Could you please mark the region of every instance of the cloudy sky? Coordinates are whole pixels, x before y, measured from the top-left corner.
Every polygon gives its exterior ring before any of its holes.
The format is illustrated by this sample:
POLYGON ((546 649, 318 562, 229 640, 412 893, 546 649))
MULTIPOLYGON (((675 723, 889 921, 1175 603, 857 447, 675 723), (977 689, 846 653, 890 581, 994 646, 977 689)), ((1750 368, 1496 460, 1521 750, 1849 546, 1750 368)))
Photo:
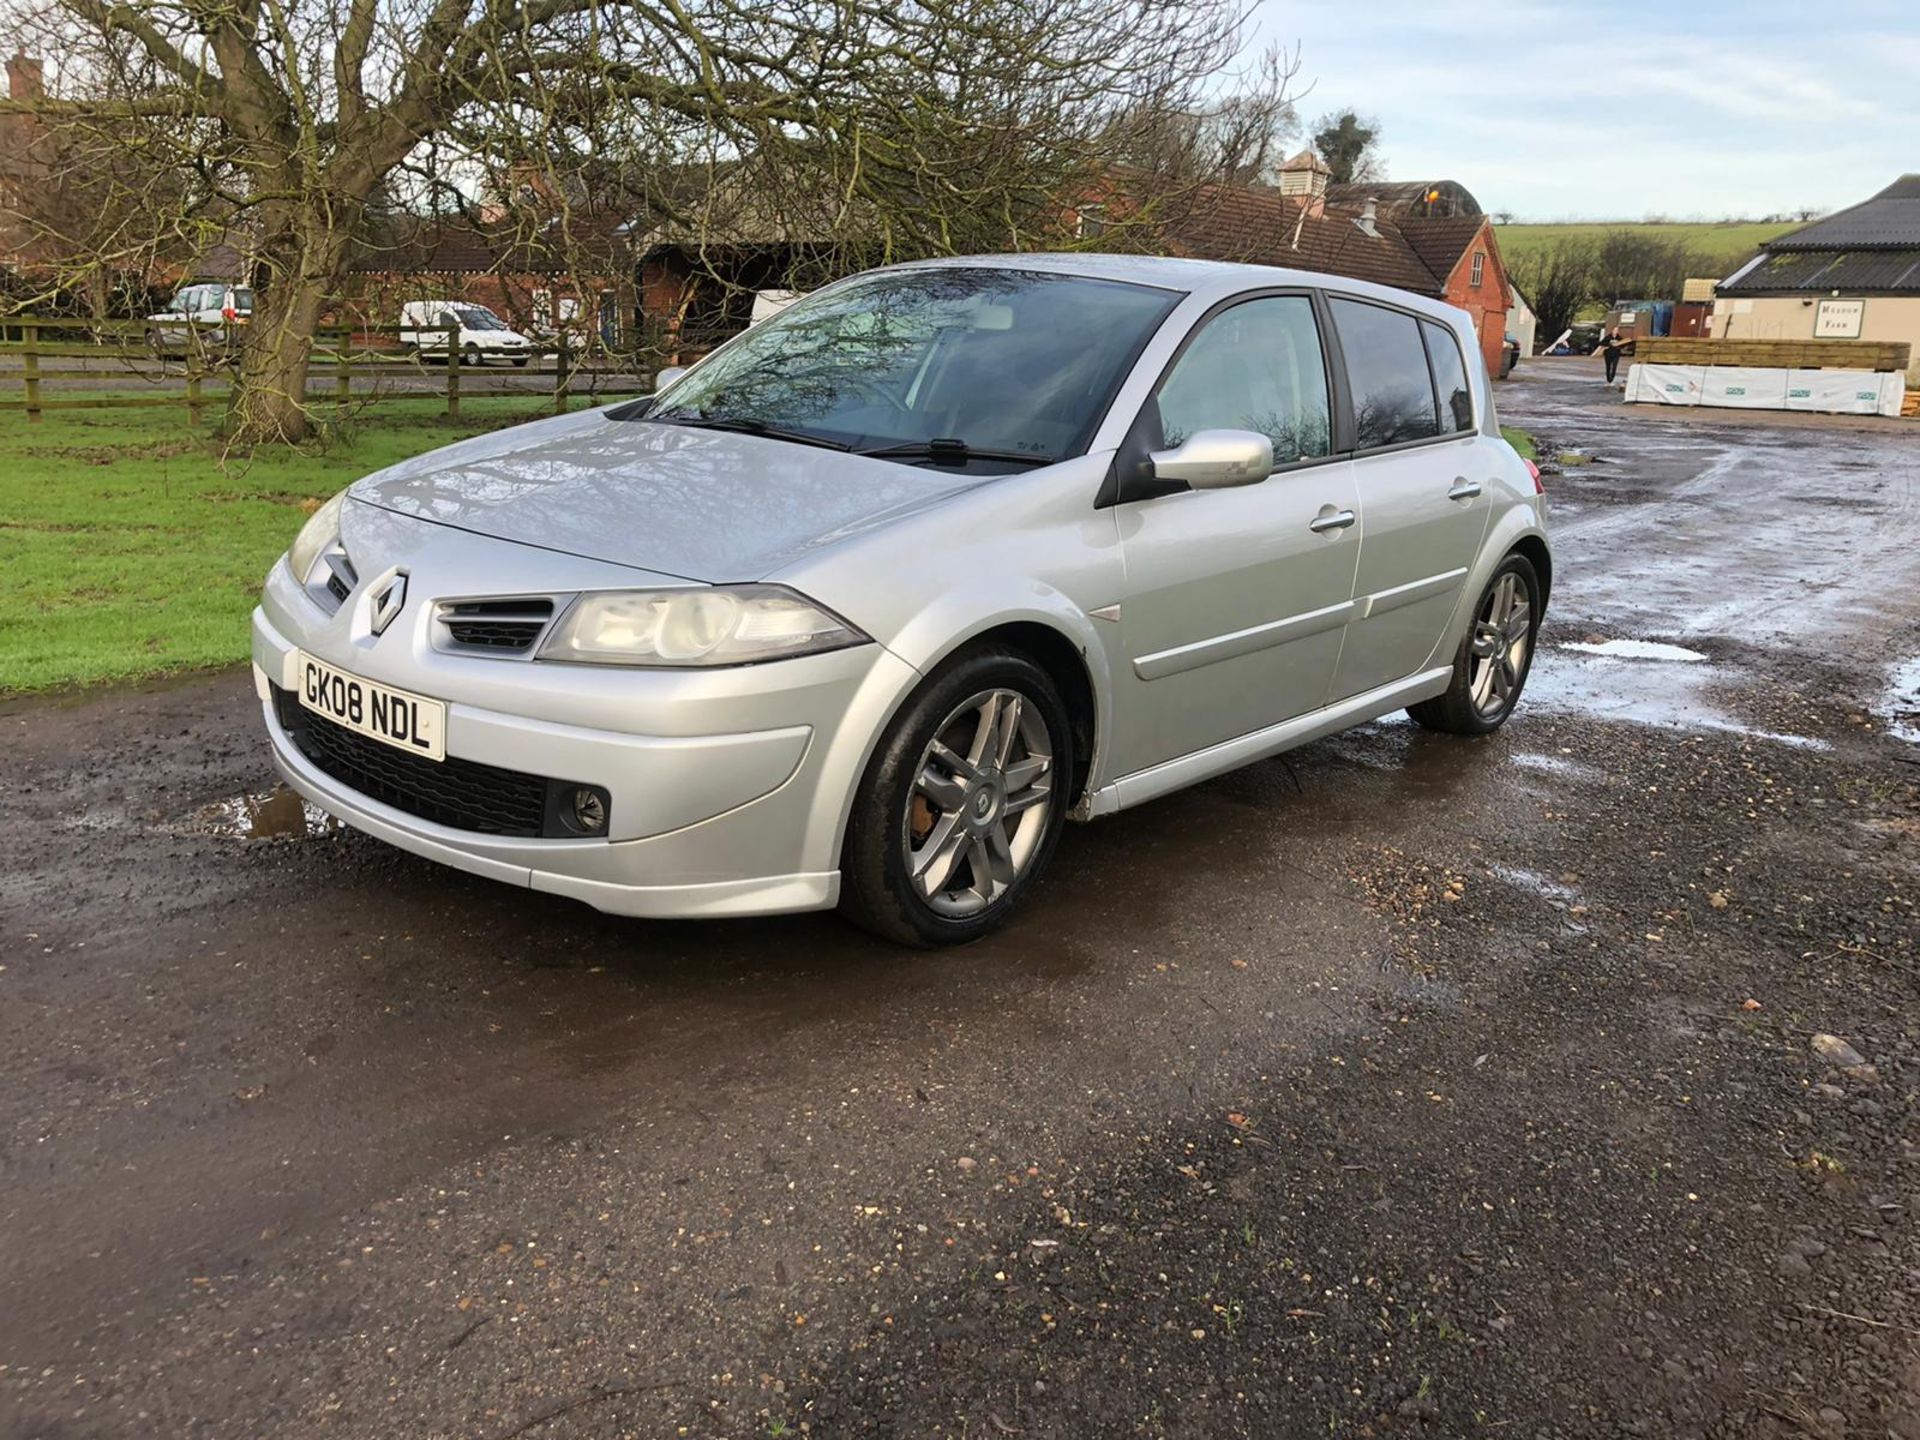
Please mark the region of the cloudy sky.
POLYGON ((1556 3, 1539 0, 1258 0, 1255 18, 1259 40, 1301 46, 1302 118, 1352 106, 1381 120, 1390 179, 1458 178, 1490 212, 1510 210, 1527 219, 1749 216, 1811 208, 1831 210, 1864 198, 1904 172, 1920 172, 1920 0, 1691 0, 1687 3, 1556 3))

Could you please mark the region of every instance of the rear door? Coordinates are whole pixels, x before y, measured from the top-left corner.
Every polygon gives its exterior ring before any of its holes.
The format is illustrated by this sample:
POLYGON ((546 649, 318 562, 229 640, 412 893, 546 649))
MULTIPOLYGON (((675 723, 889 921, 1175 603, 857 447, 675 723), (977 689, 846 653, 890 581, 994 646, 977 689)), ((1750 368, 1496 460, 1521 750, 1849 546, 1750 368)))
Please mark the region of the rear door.
POLYGON ((1481 491, 1491 478, 1491 464, 1476 426, 1473 388, 1457 335, 1449 326, 1389 305, 1338 296, 1328 298, 1352 403, 1355 478, 1364 530, 1354 590, 1354 608, 1331 697, 1347 698, 1410 676, 1425 668, 1443 639, 1486 530, 1490 507, 1481 491))
POLYGON ((1265 480, 1240 487, 1164 494, 1121 504, 1115 511, 1126 567, 1126 593, 1118 616, 1126 662, 1116 679, 1111 765, 1122 776, 1277 723, 1326 703, 1350 606, 1358 538, 1352 466, 1332 451, 1329 369, 1313 298, 1305 292, 1243 296, 1200 320, 1140 418, 1148 449, 1169 448, 1202 429, 1255 430, 1272 439, 1276 469, 1265 480))

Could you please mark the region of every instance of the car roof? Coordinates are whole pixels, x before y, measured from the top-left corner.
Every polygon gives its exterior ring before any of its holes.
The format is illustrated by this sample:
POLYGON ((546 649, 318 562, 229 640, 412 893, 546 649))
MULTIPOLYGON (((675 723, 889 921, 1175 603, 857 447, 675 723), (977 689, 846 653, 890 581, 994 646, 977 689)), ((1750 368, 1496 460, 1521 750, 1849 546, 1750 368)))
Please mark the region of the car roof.
POLYGON ((885 268, 892 270, 964 267, 981 267, 1058 274, 1146 285, 1188 293, 1210 303, 1244 291, 1265 287, 1307 286, 1345 295, 1382 300, 1457 324, 1466 313, 1435 299, 1393 287, 1324 272, 1230 262, 1164 256, 1078 252, 1035 252, 933 258, 885 268))

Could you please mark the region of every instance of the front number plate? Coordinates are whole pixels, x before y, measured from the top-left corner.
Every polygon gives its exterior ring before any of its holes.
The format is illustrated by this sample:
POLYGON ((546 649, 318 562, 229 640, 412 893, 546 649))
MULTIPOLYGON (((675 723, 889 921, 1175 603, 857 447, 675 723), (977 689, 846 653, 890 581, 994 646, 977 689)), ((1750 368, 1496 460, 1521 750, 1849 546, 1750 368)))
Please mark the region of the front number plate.
POLYGON ((302 707, 355 732, 428 760, 444 761, 445 703, 372 682, 339 670, 303 653, 296 652, 297 699, 302 707))

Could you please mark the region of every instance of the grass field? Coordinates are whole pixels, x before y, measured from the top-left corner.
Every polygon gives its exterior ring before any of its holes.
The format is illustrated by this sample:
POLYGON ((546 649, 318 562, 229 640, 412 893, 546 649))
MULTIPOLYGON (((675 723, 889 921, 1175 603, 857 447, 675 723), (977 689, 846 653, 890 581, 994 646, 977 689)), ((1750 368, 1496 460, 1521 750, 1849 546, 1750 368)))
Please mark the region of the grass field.
POLYGON ((1517 427, 1502 425, 1501 430, 1502 435, 1522 458, 1535 461, 1538 457, 1537 445, 1531 433, 1517 427))
POLYGON ((1664 239, 1685 241, 1713 264, 1705 266, 1702 273, 1722 277, 1757 251, 1761 243, 1799 227, 1799 222, 1773 223, 1714 223, 1577 222, 1550 224, 1515 224, 1495 227, 1502 256, 1511 263, 1563 239, 1599 239, 1610 231, 1622 229, 1644 232, 1664 239))
POLYGON ((459 424, 429 412, 430 401, 370 409, 336 442, 315 454, 281 451, 222 463, 217 443, 174 409, 55 411, 31 426, 20 411, 0 411, 0 694, 131 678, 243 660, 249 651, 247 619, 265 573, 301 526, 313 503, 368 472, 453 440, 550 411, 550 400, 514 398, 467 400, 459 424))

